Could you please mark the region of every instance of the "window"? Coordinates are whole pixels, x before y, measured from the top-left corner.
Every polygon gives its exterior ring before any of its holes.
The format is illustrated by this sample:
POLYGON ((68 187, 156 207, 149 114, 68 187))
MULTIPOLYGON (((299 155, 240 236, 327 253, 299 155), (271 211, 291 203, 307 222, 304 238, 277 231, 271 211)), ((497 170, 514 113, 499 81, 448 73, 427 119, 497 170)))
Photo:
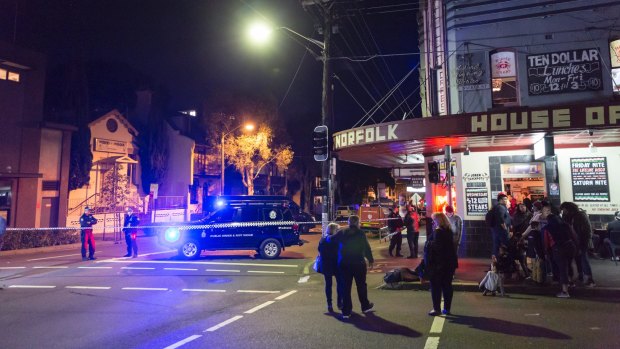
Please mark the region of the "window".
POLYGON ((20 80, 20 74, 18 73, 9 71, 8 74, 8 80, 10 81, 19 82, 20 80))
POLYGON ((233 220, 235 222, 252 222, 261 221, 258 217, 258 212, 257 208, 251 207, 245 207, 241 208, 237 208, 233 220))
POLYGON ((20 73, 7 70, 7 69, 0 68, 0 80, 6 80, 16 82, 20 82, 20 73))
POLYGON ((212 221, 216 223, 224 223, 231 222, 232 220, 233 215, 235 212, 235 210, 231 208, 224 208, 220 210, 216 212, 215 212, 211 218, 212 221))
POLYGON ((518 104, 518 85, 516 61, 516 56, 514 51, 509 49, 503 49, 499 50, 491 51, 492 100, 493 106, 499 106, 514 105, 518 104))
POLYGON ((0 80, 6 80, 7 78, 7 70, 0 68, 0 80))
POLYGON ((620 95, 620 39, 617 39, 610 42, 610 50, 612 85, 612 90, 615 95, 620 95))

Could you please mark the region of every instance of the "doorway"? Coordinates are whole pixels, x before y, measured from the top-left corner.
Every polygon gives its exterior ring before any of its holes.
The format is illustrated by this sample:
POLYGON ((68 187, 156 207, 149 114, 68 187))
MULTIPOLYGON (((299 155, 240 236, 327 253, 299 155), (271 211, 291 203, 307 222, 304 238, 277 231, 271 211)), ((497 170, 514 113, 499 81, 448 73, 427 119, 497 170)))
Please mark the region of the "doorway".
POLYGON ((532 201, 541 200, 547 196, 546 188, 545 167, 545 162, 532 162, 528 163, 515 163, 501 164, 501 169, 502 185, 503 191, 515 198, 517 203, 522 203, 524 198, 528 195, 532 201))

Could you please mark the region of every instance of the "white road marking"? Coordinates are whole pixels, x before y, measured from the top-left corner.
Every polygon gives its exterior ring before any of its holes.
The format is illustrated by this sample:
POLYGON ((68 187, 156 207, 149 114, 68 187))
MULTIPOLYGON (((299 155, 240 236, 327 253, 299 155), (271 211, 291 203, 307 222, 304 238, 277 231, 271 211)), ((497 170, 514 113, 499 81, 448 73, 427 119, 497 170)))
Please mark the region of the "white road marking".
POLYGON ((246 314, 251 314, 261 309, 274 303, 276 302, 274 301, 268 301, 255 307, 251 309, 244 312, 246 314))
POLYGON ((24 288, 47 289, 51 289, 56 287, 57 286, 39 285, 10 285, 9 288, 24 288))
POLYGON ((112 269, 112 267, 90 267, 84 266, 80 266, 77 268, 84 269, 112 269))
POLYGON ((253 290, 237 290, 237 293, 265 293, 269 294, 276 293, 280 293, 280 291, 271 291, 253 290))
POLYGON ((238 270, 234 270, 218 269, 207 269, 204 271, 217 272, 234 272, 239 273, 242 271, 238 270))
POLYGON ((134 287, 123 287, 122 290, 133 290, 152 291, 168 291, 168 288, 152 288, 134 287))
POLYGON ((281 300, 297 292, 297 290, 293 290, 291 291, 290 291, 275 298, 277 300, 281 300))
POLYGON ((425 344, 424 349, 437 349, 439 344, 439 337, 428 337, 425 344))
POLYGON ((103 286, 67 286, 64 288, 71 289, 85 289, 102 290, 107 290, 111 289, 111 287, 103 286))
POLYGON ((202 332, 212 332, 229 324, 242 318, 244 317, 240 315, 237 315, 227 320, 209 328, 202 332))
POLYGON ((155 270, 155 268, 151 267, 122 267, 119 269, 134 270, 155 270))
POLYGON ((186 338, 182 340, 164 348, 165 349, 175 349, 196 339, 202 337, 202 335, 193 335, 191 336, 186 338))
POLYGON ((229 262, 223 262, 181 261, 160 261, 142 260, 138 261, 134 260, 121 260, 112 259, 108 260, 98 261, 95 263, 133 263, 146 264, 144 263, 153 264, 182 264, 205 265, 223 265, 246 266, 262 267, 291 268, 298 268, 298 265, 282 264, 275 264, 253 263, 229 262))
POLYGON ((0 267, 0 270, 6 270, 21 269, 26 269, 26 267, 22 266, 18 267, 0 267))
POLYGON ((212 289, 182 289, 182 291, 189 292, 215 292, 222 293, 226 292, 226 290, 212 289))
POLYGON ((283 274, 286 272, 280 271, 257 271, 249 270, 248 273, 261 273, 278 274, 283 274))
POLYGON ((300 277, 298 281, 298 283, 304 283, 308 282, 308 281, 310 277, 309 275, 305 275, 307 276, 300 277))
POLYGON ((430 333, 441 333, 445 322, 445 318, 441 316, 435 316, 435 317, 430 330, 430 333))
POLYGON ((67 266, 34 266, 33 269, 66 269, 69 267, 67 266))
MULTIPOLYGON (((115 257, 113 258, 107 259, 95 262, 98 263, 119 262, 130 262, 124 260, 134 259, 131 257, 115 257)), ((177 252, 177 250, 167 250, 165 251, 154 252, 150 253, 140 254, 139 257, 154 255, 161 254, 165 254, 173 252, 177 252)), ((139 261, 141 263, 145 261, 139 261)))
POLYGON ((525 314, 525 316, 540 316, 540 313, 532 313, 530 314, 525 314))
POLYGON ((69 255, 65 255, 59 256, 48 257, 32 259, 28 259, 27 261, 37 261, 42 260, 53 259, 67 257, 71 257, 80 256, 80 254, 73 254, 69 255))
POLYGON ((181 271, 196 271, 199 269, 193 268, 164 268, 164 270, 168 270, 181 271))

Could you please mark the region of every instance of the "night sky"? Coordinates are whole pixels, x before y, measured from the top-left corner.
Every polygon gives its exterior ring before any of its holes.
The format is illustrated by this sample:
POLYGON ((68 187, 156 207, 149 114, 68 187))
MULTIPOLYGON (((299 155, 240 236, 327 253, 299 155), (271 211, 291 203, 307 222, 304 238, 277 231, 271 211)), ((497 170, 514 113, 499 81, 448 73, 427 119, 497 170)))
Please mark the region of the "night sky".
MULTIPOLYGON (((0 0, 0 39, 47 54, 49 77, 56 67, 67 63, 71 55, 76 52, 90 62, 102 62, 125 65, 145 75, 151 84, 164 87, 170 95, 172 109, 200 108, 206 97, 223 90, 271 93, 280 104, 279 115, 292 119, 316 114, 316 125, 320 121, 321 63, 308 54, 304 56, 305 48, 287 35, 277 32, 269 46, 258 49, 247 44, 243 32, 250 21, 263 17, 278 25, 291 28, 307 36, 322 40, 314 25, 318 18, 315 11, 305 11, 298 0, 33 0, 0 0), (298 68, 299 72, 284 101, 285 95, 298 68)), ((334 56, 363 56, 371 54, 417 52, 417 27, 414 8, 416 2, 391 0, 339 1, 339 32, 335 37, 334 56)), ((368 110, 373 106, 372 99, 378 100, 419 61, 415 54, 374 60, 362 63, 339 60, 334 61, 334 71, 352 93, 352 98, 339 81, 334 81, 336 130, 352 127, 363 115, 354 98, 368 110)), ((418 77, 416 72, 407 81, 395 99, 389 100, 376 119, 381 119, 417 87, 418 77)), ((419 100, 419 93, 415 91, 407 101, 410 110, 419 100)), ((400 118, 407 109, 399 108, 392 117, 400 118)), ((119 76, 113 76, 116 81, 124 79, 120 70, 119 76)), ((104 74, 115 75, 113 70, 104 74)))

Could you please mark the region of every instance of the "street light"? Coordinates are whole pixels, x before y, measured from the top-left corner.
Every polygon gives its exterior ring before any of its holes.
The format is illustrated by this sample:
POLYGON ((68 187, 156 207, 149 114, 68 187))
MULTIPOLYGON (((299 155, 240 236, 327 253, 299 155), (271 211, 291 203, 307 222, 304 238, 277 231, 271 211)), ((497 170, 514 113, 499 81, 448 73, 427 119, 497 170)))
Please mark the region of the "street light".
POLYGON ((220 191, 220 196, 224 195, 225 175, 225 156, 224 147, 225 137, 233 133, 237 130, 242 127, 247 131, 251 131, 255 128, 254 124, 250 123, 242 124, 227 132, 222 132, 221 137, 221 168, 220 191))
MULTIPOLYGON (((311 38, 307 37, 287 27, 274 27, 267 24, 255 23, 249 27, 248 37, 255 43, 260 43, 264 44, 270 37, 273 30, 283 30, 318 47, 321 51, 320 58, 323 64, 322 85, 322 92, 321 115, 322 125, 328 129, 332 129, 333 122, 332 109, 333 100, 331 83, 332 73, 330 61, 331 43, 332 28, 335 20, 331 11, 331 6, 324 6, 324 11, 323 34, 324 38, 324 42, 311 38)), ((334 197, 333 192, 333 180, 329 180, 332 176, 333 171, 330 171, 331 160, 328 155, 328 161, 323 161, 321 174, 323 181, 329 181, 328 195, 323 195, 322 206, 322 224, 323 232, 325 232, 332 212, 334 197)), ((303 45, 314 55, 319 56, 307 46, 303 45)))

